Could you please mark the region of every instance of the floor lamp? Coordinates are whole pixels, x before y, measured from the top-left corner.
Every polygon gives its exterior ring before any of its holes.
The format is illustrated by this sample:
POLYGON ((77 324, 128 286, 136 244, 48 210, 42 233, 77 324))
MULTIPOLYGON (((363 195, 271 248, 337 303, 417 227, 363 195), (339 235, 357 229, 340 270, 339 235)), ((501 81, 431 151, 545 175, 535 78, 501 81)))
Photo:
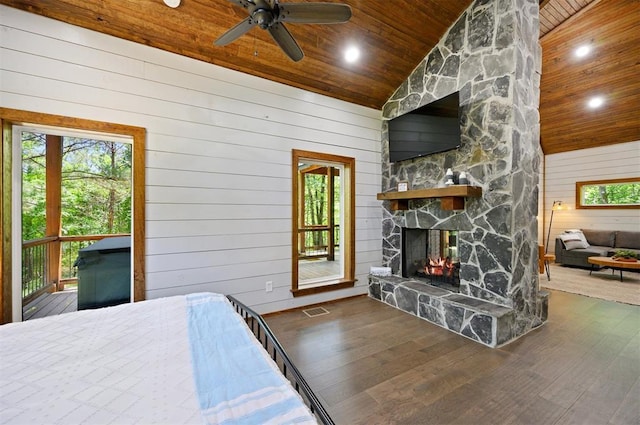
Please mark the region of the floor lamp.
POLYGON ((548 251, 548 247, 550 235, 550 233, 552 225, 554 212, 555 210, 560 208, 562 204, 562 201, 554 201, 552 206, 550 219, 545 248, 545 255, 548 251))

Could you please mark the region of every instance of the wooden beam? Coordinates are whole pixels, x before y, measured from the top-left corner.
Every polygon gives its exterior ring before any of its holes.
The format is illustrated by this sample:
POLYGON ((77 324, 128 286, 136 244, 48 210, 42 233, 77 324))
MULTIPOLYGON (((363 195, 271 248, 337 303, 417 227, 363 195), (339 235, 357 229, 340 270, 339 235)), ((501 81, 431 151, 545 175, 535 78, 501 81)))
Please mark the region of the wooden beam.
POLYGON ((12 260, 11 209, 12 188, 11 184, 12 180, 12 130, 11 123, 6 120, 1 120, 2 128, 2 143, 0 144, 1 156, 0 191, 2 202, 0 209, 0 243, 3 247, 0 251, 0 324, 9 323, 12 321, 12 299, 11 295, 12 279, 12 270, 11 266, 12 260))
POLYGON ((409 201, 418 199, 441 198, 441 210, 459 210, 464 209, 465 197, 482 197, 482 188, 474 186, 462 185, 455 185, 442 188, 431 188, 417 189, 400 192, 396 191, 377 193, 377 200, 390 200, 390 208, 392 211, 405 210, 409 209, 409 201))
POLYGON ((409 201, 407 200, 391 200, 390 203, 390 209, 393 211, 399 211, 408 210, 409 208, 409 201))
POLYGON ((459 210, 464 210, 465 198, 461 197, 444 197, 440 199, 441 203, 441 209, 446 211, 459 210))
POLYGON ((334 189, 336 170, 334 167, 327 167, 326 173, 327 179, 327 221, 329 229, 328 232, 328 252, 327 261, 335 261, 335 242, 334 213, 335 209, 334 194, 334 189))
POLYGON ((456 197, 482 197, 482 187, 463 185, 453 185, 442 188, 430 188, 416 189, 400 192, 394 191, 379 193, 377 195, 377 200, 407 200, 429 198, 456 197))
POLYGON ((62 164, 63 140, 61 136, 50 135, 46 135, 46 165, 45 169, 46 175, 46 218, 45 237, 55 237, 57 238, 48 244, 47 255, 47 284, 53 284, 53 288, 57 290, 63 290, 64 286, 60 287, 61 253, 61 244, 58 238, 61 233, 61 212, 62 164))
MULTIPOLYGON (((306 213, 305 192, 306 194, 306 175, 303 171, 297 174, 298 186, 298 191, 297 195, 298 199, 298 228, 302 227, 306 227, 305 219, 306 213)), ((306 232, 298 232, 298 253, 306 253, 306 232)))

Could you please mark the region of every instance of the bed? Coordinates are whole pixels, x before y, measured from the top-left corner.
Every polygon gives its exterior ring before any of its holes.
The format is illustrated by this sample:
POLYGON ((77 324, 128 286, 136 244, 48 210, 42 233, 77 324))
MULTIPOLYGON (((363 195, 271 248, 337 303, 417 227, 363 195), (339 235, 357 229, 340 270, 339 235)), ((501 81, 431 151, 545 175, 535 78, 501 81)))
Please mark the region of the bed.
POLYGON ((260 316, 233 298, 211 293, 200 293, 77 312, 0 326, 0 424, 299 424, 334 423, 260 316))

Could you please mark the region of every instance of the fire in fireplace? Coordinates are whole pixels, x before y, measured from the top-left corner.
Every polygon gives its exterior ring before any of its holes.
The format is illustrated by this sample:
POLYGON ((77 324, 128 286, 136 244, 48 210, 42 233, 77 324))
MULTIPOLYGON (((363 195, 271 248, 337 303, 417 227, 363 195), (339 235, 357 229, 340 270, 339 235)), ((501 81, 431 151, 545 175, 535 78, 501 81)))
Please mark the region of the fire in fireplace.
POLYGON ((453 230, 403 228, 402 232, 401 271, 402 276, 408 278, 417 278, 435 286, 443 287, 458 293, 460 261, 458 257, 457 240, 457 232, 453 230))

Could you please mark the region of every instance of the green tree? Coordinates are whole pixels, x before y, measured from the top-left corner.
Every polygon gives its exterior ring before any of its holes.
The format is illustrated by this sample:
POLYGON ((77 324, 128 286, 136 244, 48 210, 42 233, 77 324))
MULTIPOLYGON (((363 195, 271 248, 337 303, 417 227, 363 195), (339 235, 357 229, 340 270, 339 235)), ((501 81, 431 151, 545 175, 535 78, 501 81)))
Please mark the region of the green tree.
MULTIPOLYGON (((304 212, 305 210, 304 226, 315 226, 328 225, 328 207, 329 203, 327 186, 328 182, 328 178, 326 174, 305 173, 305 189, 306 191, 304 199, 305 205, 304 212)), ((305 240, 305 245, 322 246, 327 245, 326 232, 307 232, 307 236, 305 240)), ((340 178, 334 178, 334 223, 339 223, 340 213, 340 178)))
POLYGON ((22 174, 23 178, 22 183, 22 224, 23 240, 30 240, 44 237, 46 225, 45 208, 46 199, 45 184, 45 135, 24 132, 22 140, 22 174))
POLYGON ((583 186, 583 201, 585 205, 621 205, 640 204, 640 183, 615 183, 613 184, 583 186))
MULTIPOLYGON (((131 145, 117 142, 65 137, 63 141, 62 174, 62 234, 67 235, 131 233, 131 176, 132 150, 131 145)), ((23 241, 44 237, 46 219, 45 210, 46 191, 45 134, 23 132, 22 141, 23 146, 22 159, 22 223, 23 241)))
POLYGON ((62 200, 63 219, 62 217, 63 235, 127 233, 131 232, 131 145, 113 142, 71 138, 65 138, 62 177, 63 181, 62 200))

